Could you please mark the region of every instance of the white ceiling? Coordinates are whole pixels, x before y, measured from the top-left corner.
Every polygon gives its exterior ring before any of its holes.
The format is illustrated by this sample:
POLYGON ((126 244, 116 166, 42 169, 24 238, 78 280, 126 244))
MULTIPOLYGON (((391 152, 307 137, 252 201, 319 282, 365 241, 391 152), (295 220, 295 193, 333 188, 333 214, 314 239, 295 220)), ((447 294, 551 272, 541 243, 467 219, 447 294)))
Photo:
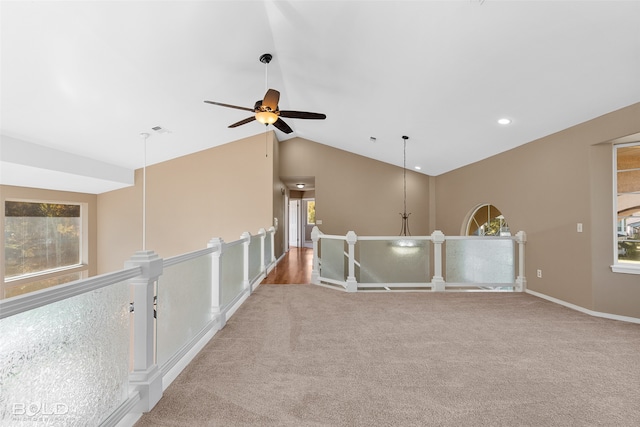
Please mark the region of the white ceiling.
MULTIPOLYGON (((144 162, 141 132, 149 132, 147 162, 152 164, 264 132, 263 126, 255 122, 230 130, 227 126, 251 114, 203 103, 209 100, 250 107, 265 94, 265 65, 257 60, 262 53, 274 54, 268 69, 268 86, 281 91, 280 108, 326 113, 325 121, 286 119, 295 132, 289 135, 276 131, 280 141, 297 136, 401 166, 403 162, 401 135, 407 135, 407 167, 422 166, 421 172, 435 176, 640 101, 640 1, 241 1, 1 1, 1 135, 127 169, 140 168, 144 162), (150 130, 158 124, 172 133, 158 134, 150 130), (501 116, 514 121, 508 127, 496 124, 501 116)), ((19 186, 20 178, 14 167, 3 173, 3 182, 19 186)))

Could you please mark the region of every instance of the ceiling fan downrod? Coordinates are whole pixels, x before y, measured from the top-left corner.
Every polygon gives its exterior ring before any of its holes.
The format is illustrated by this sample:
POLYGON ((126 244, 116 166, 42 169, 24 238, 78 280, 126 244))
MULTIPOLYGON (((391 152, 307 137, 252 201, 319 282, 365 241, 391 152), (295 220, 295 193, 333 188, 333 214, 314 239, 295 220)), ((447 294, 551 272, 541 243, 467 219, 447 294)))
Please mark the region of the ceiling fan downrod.
POLYGON ((271 61, 273 57, 270 53, 266 53, 262 55, 261 55, 259 59, 261 63, 265 63, 265 91, 269 89, 268 82, 268 65, 271 61))

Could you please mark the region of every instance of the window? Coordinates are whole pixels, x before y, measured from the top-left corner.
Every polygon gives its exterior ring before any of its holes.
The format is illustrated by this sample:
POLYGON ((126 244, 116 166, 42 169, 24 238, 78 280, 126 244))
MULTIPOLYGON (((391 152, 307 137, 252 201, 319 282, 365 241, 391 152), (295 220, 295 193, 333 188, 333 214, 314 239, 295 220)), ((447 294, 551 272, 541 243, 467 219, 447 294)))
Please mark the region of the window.
POLYGON ((3 298, 82 278, 82 272, 68 270, 83 267, 81 204, 62 204, 16 201, 5 201, 4 224, 4 280, 5 284, 11 283, 5 290, 3 298))
POLYGON ((615 235, 615 246, 616 250, 614 271, 621 272, 628 272, 640 274, 640 141, 628 144, 614 145, 614 183, 616 192, 615 203, 615 216, 616 220, 615 235))
POLYGON ((307 208, 307 219, 306 223, 309 224, 315 224, 316 220, 315 219, 315 202, 314 200, 310 200, 306 202, 307 208))
POLYGON ((473 235, 482 236, 511 236, 509 226, 501 212, 493 205, 487 204, 477 207, 471 215, 467 225, 466 235, 473 236, 473 235))

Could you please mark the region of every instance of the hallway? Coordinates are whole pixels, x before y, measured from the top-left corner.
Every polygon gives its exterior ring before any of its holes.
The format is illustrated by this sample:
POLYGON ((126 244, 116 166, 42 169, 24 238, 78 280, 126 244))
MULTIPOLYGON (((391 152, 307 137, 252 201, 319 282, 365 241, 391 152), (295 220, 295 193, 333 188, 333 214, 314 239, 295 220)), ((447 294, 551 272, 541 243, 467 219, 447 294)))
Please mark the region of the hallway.
POLYGON ((260 284, 310 284, 313 258, 313 250, 309 248, 299 247, 291 247, 283 258, 267 276, 260 284))

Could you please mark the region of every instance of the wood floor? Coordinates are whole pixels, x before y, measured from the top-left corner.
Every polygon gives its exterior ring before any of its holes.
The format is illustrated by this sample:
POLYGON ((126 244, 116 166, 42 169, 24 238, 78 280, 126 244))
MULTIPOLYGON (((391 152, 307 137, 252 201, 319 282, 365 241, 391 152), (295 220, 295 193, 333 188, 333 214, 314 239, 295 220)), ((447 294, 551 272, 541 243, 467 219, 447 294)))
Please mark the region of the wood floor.
POLYGON ((297 247, 290 247, 289 251, 286 253, 284 257, 260 284, 310 284, 313 256, 313 251, 311 248, 297 247))

